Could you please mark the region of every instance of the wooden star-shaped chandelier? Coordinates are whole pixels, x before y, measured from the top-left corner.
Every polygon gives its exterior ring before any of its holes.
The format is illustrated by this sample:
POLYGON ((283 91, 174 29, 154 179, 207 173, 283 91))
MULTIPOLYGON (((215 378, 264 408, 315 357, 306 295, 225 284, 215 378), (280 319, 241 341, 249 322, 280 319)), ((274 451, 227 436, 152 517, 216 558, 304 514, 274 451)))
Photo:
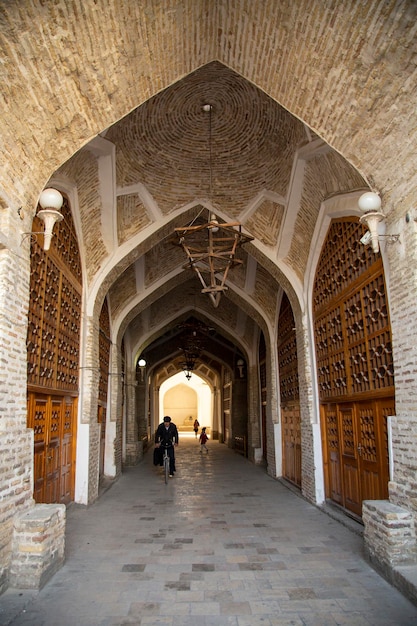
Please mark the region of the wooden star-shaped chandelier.
POLYGON ((226 282, 229 270, 234 266, 243 264, 243 260, 235 257, 238 248, 254 238, 241 232, 241 224, 237 222, 220 223, 216 216, 212 214, 206 223, 175 228, 179 243, 188 257, 188 261, 184 268, 190 267, 198 276, 203 287, 201 292, 208 294, 215 308, 219 305, 221 294, 227 289, 226 282))
MULTIPOLYGON (((207 223, 193 223, 183 227, 175 228, 175 232, 178 237, 178 242, 182 247, 188 258, 188 263, 183 267, 190 267, 198 276, 203 286, 202 292, 209 295, 214 307, 218 307, 222 293, 227 289, 226 282, 229 270, 234 266, 244 263, 241 259, 236 258, 236 253, 239 247, 254 238, 242 233, 240 222, 231 222, 223 223, 219 222, 215 214, 209 212, 209 218, 207 223)), ((209 182, 209 195, 212 199, 213 162, 212 155, 212 117, 213 107, 210 103, 202 106, 203 112, 208 115, 209 182)))

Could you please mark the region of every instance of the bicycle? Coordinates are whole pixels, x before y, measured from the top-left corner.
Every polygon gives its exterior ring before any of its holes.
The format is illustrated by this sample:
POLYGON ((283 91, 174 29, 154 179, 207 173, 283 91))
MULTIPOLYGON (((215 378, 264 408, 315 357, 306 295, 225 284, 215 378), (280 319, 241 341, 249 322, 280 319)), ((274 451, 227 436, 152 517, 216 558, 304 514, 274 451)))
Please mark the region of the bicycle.
POLYGON ((168 481, 170 466, 170 459, 168 454, 167 447, 164 448, 163 463, 163 469, 165 481, 165 485, 166 483, 167 485, 168 481))

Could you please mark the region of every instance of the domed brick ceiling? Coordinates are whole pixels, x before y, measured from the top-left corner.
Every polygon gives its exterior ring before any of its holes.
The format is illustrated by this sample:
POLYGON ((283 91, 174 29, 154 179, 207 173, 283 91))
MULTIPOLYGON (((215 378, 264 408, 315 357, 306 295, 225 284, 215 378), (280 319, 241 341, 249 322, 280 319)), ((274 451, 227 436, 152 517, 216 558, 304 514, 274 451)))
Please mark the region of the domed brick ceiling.
POLYGON ((164 215, 183 205, 202 199, 210 200, 217 209, 235 218, 264 189, 285 197, 290 178, 293 156, 296 148, 307 140, 303 124, 255 86, 218 62, 212 62, 189 75, 143 104, 108 130, 106 137, 116 145, 117 164, 116 171, 118 188, 122 189, 131 185, 143 184, 164 215), (210 185, 210 116, 211 120, 211 155, 212 173, 210 185), (211 114, 202 110, 205 103, 212 106, 211 114))

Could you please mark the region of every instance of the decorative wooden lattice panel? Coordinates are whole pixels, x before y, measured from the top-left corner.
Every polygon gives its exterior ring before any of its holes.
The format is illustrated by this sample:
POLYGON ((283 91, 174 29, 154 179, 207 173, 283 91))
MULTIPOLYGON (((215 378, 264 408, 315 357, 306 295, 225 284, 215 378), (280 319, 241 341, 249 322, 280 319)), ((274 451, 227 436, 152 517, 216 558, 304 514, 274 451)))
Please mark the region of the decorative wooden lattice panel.
POLYGON ((298 365, 296 338, 294 318, 290 303, 286 295, 284 295, 281 305, 279 319, 277 348, 278 354, 281 404, 283 404, 291 400, 299 400, 298 365))
POLYGON ((380 258, 371 253, 362 252, 369 248, 352 245, 355 233, 359 242, 363 228, 359 223, 344 222, 331 225, 329 236, 330 244, 326 243, 317 272, 314 290, 314 306, 317 367, 320 398, 324 401, 394 387, 394 382, 390 328, 382 263, 380 258), (342 246, 341 234, 346 233, 346 247, 342 246), (340 247, 334 247, 336 241, 340 247))
POLYGON ((99 349, 100 376, 99 389, 99 401, 103 404, 107 403, 108 384, 109 366, 111 341, 110 336, 110 324, 107 300, 105 300, 103 304, 100 316, 99 349))
MULTIPOLYGON (((76 393, 78 389, 79 347, 80 335, 81 301, 80 266, 77 246, 75 260, 69 257, 68 251, 64 249, 64 243, 68 244, 74 253, 73 228, 67 200, 65 201, 62 210, 64 218, 52 240, 50 251, 46 254, 37 239, 32 242, 32 253, 30 295, 30 305, 28 319, 27 352, 28 376, 28 385, 49 389, 53 389, 76 393)), ((34 221, 34 230, 42 230, 37 217, 34 221)))

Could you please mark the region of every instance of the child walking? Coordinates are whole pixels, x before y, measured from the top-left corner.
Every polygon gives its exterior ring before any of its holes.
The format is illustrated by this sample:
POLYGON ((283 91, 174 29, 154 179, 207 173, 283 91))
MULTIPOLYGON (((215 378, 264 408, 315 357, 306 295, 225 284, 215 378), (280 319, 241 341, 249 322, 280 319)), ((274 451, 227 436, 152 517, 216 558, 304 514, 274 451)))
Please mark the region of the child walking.
POLYGON ((202 430, 199 440, 200 440, 200 453, 201 455, 204 448, 206 452, 207 455, 208 453, 208 449, 206 443, 208 441, 208 437, 206 433, 206 427, 203 427, 202 430))

